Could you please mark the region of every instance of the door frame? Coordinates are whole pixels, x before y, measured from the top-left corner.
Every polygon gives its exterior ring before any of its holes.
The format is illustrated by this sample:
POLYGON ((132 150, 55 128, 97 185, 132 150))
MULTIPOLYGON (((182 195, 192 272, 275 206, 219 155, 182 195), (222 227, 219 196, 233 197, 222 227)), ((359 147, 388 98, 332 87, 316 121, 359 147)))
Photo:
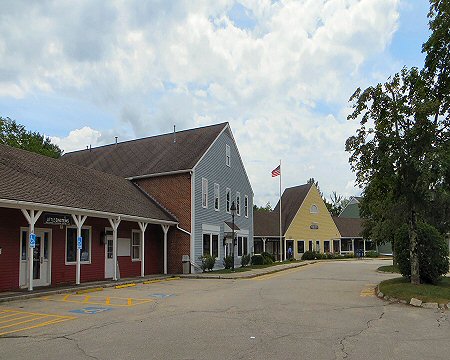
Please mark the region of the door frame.
MULTIPOLYGON (((112 260, 108 260, 107 254, 108 248, 108 237, 111 237, 113 241, 113 235, 108 234, 108 233, 113 231, 114 230, 110 227, 105 227, 104 231, 105 233, 105 238, 104 236, 105 241, 104 246, 104 279, 114 278, 114 257, 112 260), (113 263, 112 271, 112 275, 111 277, 107 277, 107 262, 110 261, 113 263)), ((114 246, 114 241, 113 243, 113 248, 114 246)))
MULTIPOLYGON (((28 261, 29 251, 29 227, 20 227, 19 238, 19 278, 18 280, 20 288, 24 288, 28 287, 29 277, 28 261), (26 260, 22 260, 22 234, 23 230, 27 232, 26 247, 26 260), (20 284, 22 276, 21 272, 22 270, 22 266, 25 262, 25 284, 20 284)), ((50 286, 52 283, 52 228, 35 228, 33 233, 41 235, 42 242, 43 240, 43 233, 47 231, 49 235, 48 242, 48 270, 47 268, 48 281, 44 284, 37 284, 35 279, 32 283, 36 286, 50 286)))

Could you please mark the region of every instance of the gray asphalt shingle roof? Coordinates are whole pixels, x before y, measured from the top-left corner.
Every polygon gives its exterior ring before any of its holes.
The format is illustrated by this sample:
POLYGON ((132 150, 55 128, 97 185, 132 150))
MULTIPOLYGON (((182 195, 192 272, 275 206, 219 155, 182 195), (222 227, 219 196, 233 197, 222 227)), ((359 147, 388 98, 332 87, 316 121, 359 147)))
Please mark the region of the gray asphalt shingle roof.
POLYGON ((90 210, 108 213, 118 214, 172 222, 178 222, 174 217, 158 205, 146 194, 130 181, 120 177, 75 165, 70 163, 0 144, 0 199, 19 201, 90 210))
POLYGON ((357 238, 362 237, 362 219, 357 218, 332 217, 342 237, 357 238))
POLYGON ((189 170, 193 168, 228 123, 223 123, 214 125, 193 129, 139 139, 68 153, 61 158, 64 161, 127 178, 139 176, 185 170, 189 170))

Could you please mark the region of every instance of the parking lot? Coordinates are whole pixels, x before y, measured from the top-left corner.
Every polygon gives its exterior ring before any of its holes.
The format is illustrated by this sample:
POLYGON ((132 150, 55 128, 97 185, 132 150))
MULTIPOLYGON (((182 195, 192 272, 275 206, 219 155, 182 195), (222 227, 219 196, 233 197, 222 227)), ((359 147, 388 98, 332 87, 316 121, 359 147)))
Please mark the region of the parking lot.
POLYGON ((118 289, 112 288, 82 294, 68 293, 0 304, 0 359, 85 359, 259 359, 263 358, 284 359, 432 359, 447 359, 450 352, 450 325, 447 311, 422 309, 382 301, 373 296, 377 282, 393 276, 376 272, 377 267, 388 262, 377 260, 343 261, 323 262, 249 279, 234 280, 214 279, 179 279, 147 283, 118 289))

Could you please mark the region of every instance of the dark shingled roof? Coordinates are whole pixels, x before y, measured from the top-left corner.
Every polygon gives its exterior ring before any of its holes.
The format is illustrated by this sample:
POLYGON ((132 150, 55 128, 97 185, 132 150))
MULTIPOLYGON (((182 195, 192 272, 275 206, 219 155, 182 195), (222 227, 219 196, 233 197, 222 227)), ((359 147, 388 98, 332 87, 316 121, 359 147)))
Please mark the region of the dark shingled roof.
POLYGON ((113 144, 90 149, 82 150, 65 154, 61 159, 78 165, 127 178, 183 170, 189 170, 193 168, 228 123, 223 123, 199 128, 171 133, 113 144))
POLYGON ((332 217, 341 235, 341 237, 358 238, 362 237, 362 219, 358 218, 350 218, 336 217, 332 217))
MULTIPOLYGON (((305 184, 303 185, 297 186, 285 189, 282 196, 282 226, 283 234, 286 232, 306 197, 312 185, 313 184, 305 184)), ((279 201, 273 212, 279 214, 279 201)))
POLYGON ((264 211, 258 210, 253 212, 254 230, 254 235, 259 237, 264 236, 279 236, 279 214, 272 211, 264 211))
POLYGON ((0 145, 0 199, 29 202, 48 205, 52 205, 91 210, 122 215, 132 216, 165 221, 176 222, 175 218, 159 206, 146 194, 130 181, 123 178, 78 166, 73 164, 4 145, 0 145))

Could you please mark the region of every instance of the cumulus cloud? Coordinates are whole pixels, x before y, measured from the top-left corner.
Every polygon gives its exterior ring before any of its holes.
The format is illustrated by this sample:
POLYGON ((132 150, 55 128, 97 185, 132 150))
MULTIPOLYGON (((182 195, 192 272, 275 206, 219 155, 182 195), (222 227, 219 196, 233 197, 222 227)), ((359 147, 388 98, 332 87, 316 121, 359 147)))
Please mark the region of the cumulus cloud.
POLYGON ((345 121, 347 100, 356 87, 379 77, 383 69, 373 74, 363 73, 360 68, 367 61, 383 53, 397 28, 399 0, 329 0, 273 1, 269 0, 173 1, 113 1, 103 2, 86 0, 74 2, 50 2, 4 1, 0 6, 0 97, 24 98, 42 93, 60 94, 93 104, 114 115, 118 122, 107 128, 97 128, 94 118, 88 127, 71 128, 67 137, 53 137, 54 141, 67 151, 101 143, 119 131, 127 137, 140 137, 169 131, 175 123, 179 129, 225 121, 230 122, 254 188, 257 203, 276 202, 277 186, 269 176, 279 159, 283 159, 283 179, 287 187, 303 183, 310 177, 317 178, 325 194, 335 190, 347 194, 353 177, 347 162, 348 156, 344 151, 344 140, 353 133, 356 125, 345 121))

